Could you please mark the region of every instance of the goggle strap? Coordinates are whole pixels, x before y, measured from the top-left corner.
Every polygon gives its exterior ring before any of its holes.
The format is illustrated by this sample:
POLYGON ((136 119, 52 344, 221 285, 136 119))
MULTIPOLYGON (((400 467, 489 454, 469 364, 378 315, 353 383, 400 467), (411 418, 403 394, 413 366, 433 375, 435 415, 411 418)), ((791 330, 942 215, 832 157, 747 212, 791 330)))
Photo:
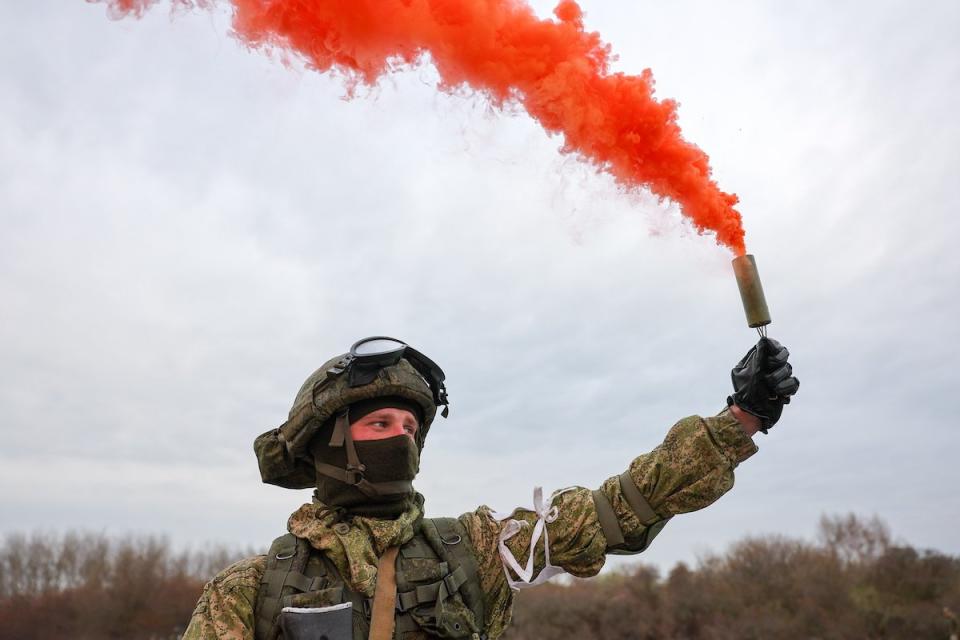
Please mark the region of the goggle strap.
POLYGON ((429 358, 407 344, 402 355, 427 382, 431 390, 435 405, 445 407, 441 415, 446 418, 449 413, 445 383, 445 375, 440 367, 429 358))
POLYGON ((432 393, 434 405, 444 407, 441 414, 445 419, 449 414, 444 372, 434 361, 401 340, 384 336, 375 336, 355 342, 349 353, 328 370, 328 376, 336 376, 348 371, 348 386, 353 387, 370 383, 377 372, 388 366, 393 366, 402 359, 406 359, 427 383, 432 393), (396 349, 380 353, 362 354, 355 353, 358 345, 373 340, 387 340, 399 345, 396 349))
POLYGON ((347 354, 332 367, 326 371, 328 379, 337 377, 343 373, 350 365, 353 361, 355 357, 351 354, 347 354))

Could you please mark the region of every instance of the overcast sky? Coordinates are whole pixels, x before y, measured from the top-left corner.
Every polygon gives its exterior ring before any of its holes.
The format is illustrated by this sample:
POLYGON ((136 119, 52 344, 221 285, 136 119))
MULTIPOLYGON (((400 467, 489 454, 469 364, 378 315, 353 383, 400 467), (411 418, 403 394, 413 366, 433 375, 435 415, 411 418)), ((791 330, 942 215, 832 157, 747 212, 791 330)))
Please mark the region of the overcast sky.
MULTIPOLYGON (((531 503, 532 487, 597 486, 657 444, 676 418, 719 411, 729 390, 729 370, 757 338, 746 326, 726 250, 684 226, 676 210, 643 193, 623 193, 607 178, 569 155, 520 110, 494 111, 479 96, 439 94, 431 66, 395 74, 349 102, 339 79, 288 67, 233 40, 226 12, 171 15, 164 5, 138 20, 111 21, 103 6, 77 2, 3 2, 0 10, 0 532, 84 530, 167 534, 180 547, 213 542, 261 547, 283 532, 286 516, 310 495, 261 484, 251 444, 256 435, 281 423, 303 379, 326 359, 371 333, 402 337, 437 361, 447 372, 452 414, 434 425, 417 482, 431 515, 455 515, 485 503, 501 510, 531 503)), ((659 96, 677 98, 685 136, 709 153, 720 187, 740 195, 749 251, 756 254, 774 320, 769 332, 789 347, 802 390, 769 436, 757 435, 761 451, 738 470, 735 490, 707 510, 675 519, 642 559, 666 568, 750 534, 779 533, 813 538, 820 514, 878 514, 909 543, 960 554, 960 422, 956 417, 960 259, 957 253, 960 151, 960 2, 622 2, 583 0, 586 24, 614 46, 619 72, 654 71, 659 96)))

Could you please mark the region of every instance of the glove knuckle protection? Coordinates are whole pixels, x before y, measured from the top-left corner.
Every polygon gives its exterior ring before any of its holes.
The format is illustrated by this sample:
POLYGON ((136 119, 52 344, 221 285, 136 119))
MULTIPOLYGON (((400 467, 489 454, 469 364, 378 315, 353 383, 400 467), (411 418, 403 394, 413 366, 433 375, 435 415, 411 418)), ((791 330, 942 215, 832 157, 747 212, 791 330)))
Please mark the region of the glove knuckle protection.
POLYGON ((795 394, 795 383, 791 380, 787 380, 782 382, 774 388, 778 396, 789 396, 795 394))
POLYGON ((784 349, 784 350, 771 355, 768 359, 768 362, 773 366, 778 366, 783 364, 787 362, 789 357, 789 352, 784 349))

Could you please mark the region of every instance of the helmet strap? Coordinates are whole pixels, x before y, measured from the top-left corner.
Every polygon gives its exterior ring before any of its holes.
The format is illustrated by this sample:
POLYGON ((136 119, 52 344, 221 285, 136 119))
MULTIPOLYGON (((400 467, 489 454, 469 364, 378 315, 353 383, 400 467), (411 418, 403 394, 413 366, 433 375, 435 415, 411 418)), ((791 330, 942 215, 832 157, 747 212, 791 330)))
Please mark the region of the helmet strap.
POLYGON ((321 462, 315 461, 314 465, 317 472, 355 487, 365 495, 369 497, 375 497, 394 494, 404 494, 413 492, 413 485, 411 481, 395 481, 372 483, 363 476, 366 468, 359 459, 350 429, 349 414, 349 408, 347 406, 337 414, 328 447, 345 447, 347 462, 345 469, 321 462))

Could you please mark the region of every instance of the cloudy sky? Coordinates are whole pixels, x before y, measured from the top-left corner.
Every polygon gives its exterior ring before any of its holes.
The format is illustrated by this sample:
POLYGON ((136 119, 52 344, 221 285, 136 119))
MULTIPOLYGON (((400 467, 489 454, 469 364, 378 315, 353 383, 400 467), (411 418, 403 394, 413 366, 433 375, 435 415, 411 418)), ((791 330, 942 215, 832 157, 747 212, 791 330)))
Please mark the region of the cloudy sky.
MULTIPOLYGON (((140 20, 111 21, 102 5, 77 2, 0 3, 0 532, 69 529, 166 534, 178 545, 265 545, 283 530, 286 515, 310 495, 261 485, 251 447, 254 436, 281 423, 302 380, 325 359, 371 333, 400 336, 438 361, 448 374, 452 415, 431 432, 418 482, 431 515, 454 515, 485 503, 501 510, 530 502, 533 486, 597 485, 656 444, 679 416, 717 412, 729 391, 729 369, 757 338, 746 326, 726 251, 684 225, 676 210, 643 193, 626 193, 572 156, 518 109, 496 112, 477 96, 439 94, 431 66, 398 73, 348 101, 341 80, 284 65, 233 40, 226 12, 171 14, 162 6, 140 20)), ((802 390, 771 435, 758 437, 761 452, 738 470, 736 489, 706 511, 675 519, 642 559, 667 567, 750 534, 780 533, 813 538, 820 514, 879 514, 909 543, 960 554, 960 423, 956 416, 960 263, 957 178, 960 160, 960 4, 953 2, 620 2, 583 0, 587 24, 614 46, 619 72, 654 71, 659 96, 677 98, 685 135, 709 153, 721 188, 740 194, 749 248, 757 256, 775 323, 769 332, 790 347, 802 390)))

